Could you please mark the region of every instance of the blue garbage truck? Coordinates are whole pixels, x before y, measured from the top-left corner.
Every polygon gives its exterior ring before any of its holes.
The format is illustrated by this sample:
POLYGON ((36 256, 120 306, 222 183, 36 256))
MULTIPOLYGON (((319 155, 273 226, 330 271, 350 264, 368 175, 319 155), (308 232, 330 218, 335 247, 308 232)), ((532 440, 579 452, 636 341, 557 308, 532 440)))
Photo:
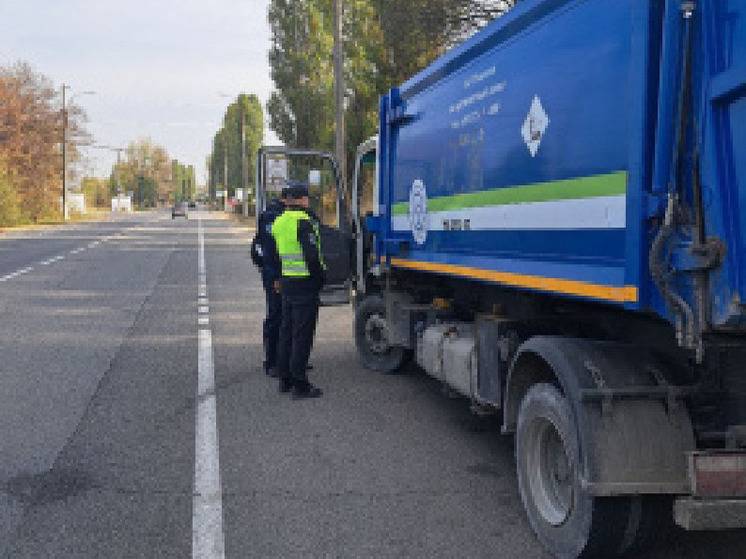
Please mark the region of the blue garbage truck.
MULTIPOLYGON (((330 272, 329 292, 351 289, 355 310, 354 335, 361 360, 370 369, 392 372, 409 359, 470 402, 474 412, 499 415, 502 433, 514 436, 519 492, 534 534, 551 553, 560 558, 632 556, 674 524, 689 530, 746 528, 746 0, 526 0, 381 99, 379 135, 360 146, 350 196, 333 188, 315 193, 330 272)), ((272 159, 310 156, 310 151, 269 148, 260 152, 259 191, 272 159)))

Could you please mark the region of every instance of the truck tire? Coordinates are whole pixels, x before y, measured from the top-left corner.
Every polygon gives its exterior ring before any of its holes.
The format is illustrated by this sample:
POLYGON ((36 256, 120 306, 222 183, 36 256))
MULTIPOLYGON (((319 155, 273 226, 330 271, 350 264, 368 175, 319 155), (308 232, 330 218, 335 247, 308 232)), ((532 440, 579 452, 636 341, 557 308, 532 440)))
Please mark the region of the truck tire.
POLYGON ((355 314, 354 329, 354 335, 359 357, 364 367, 377 371, 388 373, 396 371, 405 362, 406 352, 404 348, 396 346, 391 346, 388 342, 385 315, 385 304, 380 296, 368 296, 357 307, 355 314))
POLYGON ((566 397, 552 384, 538 383, 528 390, 520 405, 516 435, 516 460, 520 495, 530 523, 536 535, 546 549, 560 559, 569 559, 616 556, 622 547, 628 520, 629 501, 625 498, 604 498, 591 496, 582 488, 577 466, 582 453, 575 417, 566 397))

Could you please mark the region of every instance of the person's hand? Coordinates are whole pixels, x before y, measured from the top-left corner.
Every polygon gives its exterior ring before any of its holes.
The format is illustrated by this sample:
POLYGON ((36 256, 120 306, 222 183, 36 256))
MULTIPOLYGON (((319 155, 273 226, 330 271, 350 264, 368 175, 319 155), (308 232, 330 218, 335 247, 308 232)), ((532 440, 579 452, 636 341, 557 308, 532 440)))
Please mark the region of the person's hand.
POLYGON ((273 288, 275 292, 279 294, 281 291, 281 284, 279 280, 274 280, 273 283, 273 288))

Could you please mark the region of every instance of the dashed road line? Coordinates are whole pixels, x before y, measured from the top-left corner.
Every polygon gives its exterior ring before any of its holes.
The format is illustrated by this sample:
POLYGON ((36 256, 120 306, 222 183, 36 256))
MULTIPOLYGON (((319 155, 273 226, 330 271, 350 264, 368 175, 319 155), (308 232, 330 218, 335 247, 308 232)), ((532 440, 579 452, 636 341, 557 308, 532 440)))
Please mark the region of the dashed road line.
POLYGON ((66 257, 63 255, 59 255, 54 257, 53 257, 41 262, 40 261, 40 265, 46 266, 62 260, 66 257))
MULTIPOLYGON (((68 252, 69 255, 74 255, 79 254, 90 248, 94 248, 102 243, 117 237, 123 236, 125 232, 119 232, 115 235, 112 235, 98 239, 89 243, 87 246, 83 246, 73 249, 68 252)), ((35 270, 33 266, 26 267, 0 277, 0 282, 5 282, 35 270)), ((48 266, 56 262, 64 260, 66 256, 64 255, 58 255, 42 261, 37 264, 40 266, 48 266)))
POLYGON ((34 270, 34 266, 30 266, 15 271, 4 276, 0 277, 0 282, 4 282, 13 279, 17 277, 28 273, 34 270))
MULTIPOLYGON (((208 316, 198 316, 198 376, 195 439, 195 467, 193 501, 193 521, 192 558, 197 559, 224 559, 225 553, 219 455, 212 333, 208 327, 209 321, 208 316)), ((206 297, 207 290, 204 243, 204 233, 201 219, 198 219, 198 291, 201 297, 206 297)))

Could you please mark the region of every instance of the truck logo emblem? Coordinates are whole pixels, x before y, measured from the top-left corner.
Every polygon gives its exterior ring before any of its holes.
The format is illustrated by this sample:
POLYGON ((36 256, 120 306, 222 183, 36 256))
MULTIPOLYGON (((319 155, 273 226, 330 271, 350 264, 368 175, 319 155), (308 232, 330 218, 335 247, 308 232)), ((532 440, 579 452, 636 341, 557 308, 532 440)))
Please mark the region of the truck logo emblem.
POLYGON ((550 122, 550 120, 542 105, 539 97, 535 94, 530 109, 521 129, 522 136, 527 147, 528 147, 531 157, 535 157, 538 151, 545 132, 550 122))
POLYGON ((416 244, 421 245, 425 243, 428 231, 428 225, 427 194, 424 182, 417 178, 413 183, 410 191, 409 204, 409 220, 414 239, 416 244))

